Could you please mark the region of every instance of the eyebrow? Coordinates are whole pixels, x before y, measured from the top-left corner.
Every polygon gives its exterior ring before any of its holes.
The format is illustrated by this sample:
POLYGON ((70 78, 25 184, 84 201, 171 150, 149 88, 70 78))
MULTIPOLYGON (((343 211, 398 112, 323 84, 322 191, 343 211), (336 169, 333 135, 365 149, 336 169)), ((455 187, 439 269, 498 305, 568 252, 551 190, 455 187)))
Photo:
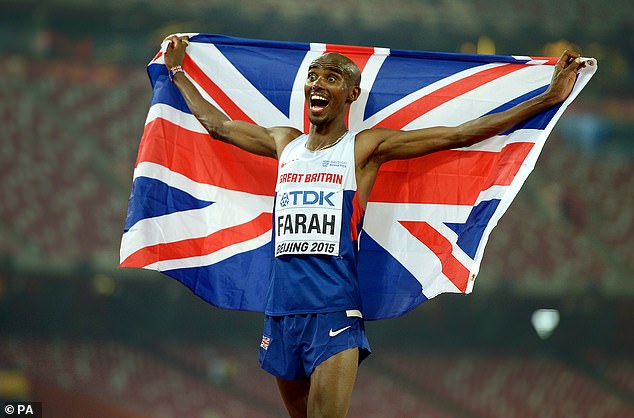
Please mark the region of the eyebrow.
POLYGON ((319 67, 327 69, 337 73, 341 75, 346 75, 346 70, 342 67, 338 65, 334 64, 330 64, 326 63, 327 64, 319 63, 313 63, 309 66, 308 70, 311 70, 316 68, 319 67))

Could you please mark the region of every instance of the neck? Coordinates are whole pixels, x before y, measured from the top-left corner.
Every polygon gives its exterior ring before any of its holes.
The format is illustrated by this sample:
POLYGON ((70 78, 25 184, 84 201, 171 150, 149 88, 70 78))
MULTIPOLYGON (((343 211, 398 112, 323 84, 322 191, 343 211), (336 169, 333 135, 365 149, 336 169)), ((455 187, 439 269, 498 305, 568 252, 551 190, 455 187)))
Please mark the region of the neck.
POLYGON ((309 137, 306 145, 308 149, 313 150, 326 148, 333 145, 337 141, 341 139, 341 136, 347 132, 347 127, 345 118, 347 111, 338 114, 336 118, 327 120, 319 121, 311 120, 311 123, 309 131, 309 137))
POLYGON ((340 142, 348 131, 345 127, 344 128, 336 131, 330 132, 327 134, 321 134, 316 133, 311 130, 309 137, 306 143, 307 148, 312 151, 316 151, 328 148, 340 142))
POLYGON ((347 126, 342 117, 338 120, 334 120, 328 123, 321 123, 317 124, 313 123, 310 124, 309 133, 309 137, 321 140, 328 138, 336 138, 342 133, 347 130, 347 126))
POLYGON ((309 132, 312 134, 318 134, 322 135, 330 132, 347 129, 347 126, 345 117, 338 117, 332 120, 316 121, 310 120, 310 125, 309 132))

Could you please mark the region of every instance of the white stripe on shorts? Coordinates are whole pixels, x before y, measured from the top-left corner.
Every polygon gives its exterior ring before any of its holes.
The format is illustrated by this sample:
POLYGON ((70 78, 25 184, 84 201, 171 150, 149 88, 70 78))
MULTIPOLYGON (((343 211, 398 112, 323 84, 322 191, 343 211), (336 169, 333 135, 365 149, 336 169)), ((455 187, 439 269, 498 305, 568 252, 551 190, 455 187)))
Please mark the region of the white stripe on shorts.
POLYGON ((346 310, 346 313, 347 317, 355 317, 362 318, 362 314, 361 311, 357 310, 346 310))

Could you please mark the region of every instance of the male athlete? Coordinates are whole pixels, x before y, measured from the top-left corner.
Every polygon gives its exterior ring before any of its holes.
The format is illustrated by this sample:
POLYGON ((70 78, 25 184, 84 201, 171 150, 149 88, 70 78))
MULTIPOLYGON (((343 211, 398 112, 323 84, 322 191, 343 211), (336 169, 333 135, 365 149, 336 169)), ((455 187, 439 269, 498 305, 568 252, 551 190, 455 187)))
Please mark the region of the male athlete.
POLYGON ((556 65, 551 83, 547 91, 506 111, 485 116, 454 127, 436 127, 407 131, 384 129, 369 129, 356 133, 348 132, 345 119, 348 108, 360 95, 360 70, 349 58, 337 53, 324 54, 310 64, 304 89, 311 124, 308 136, 293 127, 263 127, 229 118, 202 97, 181 68, 188 41, 186 37, 171 36, 165 55, 165 65, 192 112, 214 139, 232 144, 246 151, 279 160, 273 223, 275 256, 265 314, 264 334, 260 350, 260 363, 264 369, 275 376, 282 398, 291 417, 346 417, 359 363, 370 352, 363 324, 356 268, 357 255, 356 242, 364 211, 379 168, 386 161, 418 157, 436 151, 469 146, 498 134, 564 100, 572 90, 578 72, 585 64, 576 53, 564 52, 556 65))

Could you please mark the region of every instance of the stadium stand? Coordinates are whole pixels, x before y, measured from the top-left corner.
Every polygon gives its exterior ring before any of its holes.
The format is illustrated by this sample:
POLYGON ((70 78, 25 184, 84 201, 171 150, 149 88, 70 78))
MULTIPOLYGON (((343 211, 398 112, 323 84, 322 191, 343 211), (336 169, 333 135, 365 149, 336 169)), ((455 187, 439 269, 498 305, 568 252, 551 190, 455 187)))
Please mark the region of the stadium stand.
MULTIPOLYGON (((133 413, 140 417, 175 417, 179 416, 197 418, 224 417, 240 418, 245 417, 263 418, 276 416, 262 411, 261 407, 252 406, 246 399, 237 397, 211 382, 195 378, 139 349, 112 342, 49 340, 10 339, 0 342, 0 363, 3 367, 20 368, 37 385, 46 382, 56 390, 117 405, 126 413, 133 413)), ((99 416, 89 410, 89 416, 99 416)))
POLYGON ((618 358, 614 359, 607 359, 603 373, 606 378, 618 387, 630 394, 630 396, 634 396, 634 361, 630 358, 618 358))
POLYGON ((504 354, 499 355, 455 353, 457 355, 432 353, 400 353, 382 356, 386 364, 406 381, 424 391, 428 391, 455 403, 475 417, 509 417, 524 418, 567 417, 589 418, 633 416, 634 410, 631 405, 615 396, 590 378, 554 359, 539 356, 504 354))
MULTIPOLYGON (((106 405, 117 405, 109 417, 165 417, 184 416, 196 418, 235 417, 272 417, 285 416, 273 378, 258 368, 255 350, 210 344, 173 343, 159 346, 159 350, 150 350, 112 342, 9 338, 0 342, 0 368, 22 370, 49 408, 54 407, 47 394, 79 399, 94 411, 106 405)), ((552 357, 540 355, 498 354, 476 354, 463 351, 448 353, 388 350, 361 367, 349 414, 351 418, 433 417, 438 418, 462 417, 489 418, 503 417, 526 418, 570 417, 583 418, 622 418, 634 416, 634 406, 598 380, 552 357)), ((604 374, 607 380, 632 396, 632 361, 627 359, 615 360, 604 359, 604 374)))
POLYGON ((386 418, 417 417, 449 418, 456 416, 452 407, 441 406, 429 401, 428 397, 413 393, 407 388, 385 376, 369 366, 363 365, 359 371, 357 382, 351 403, 350 412, 350 417, 386 418))
POLYGON ((519 275, 524 283, 533 283, 541 287, 545 281, 554 286, 583 287, 631 274, 632 270, 630 249, 634 247, 633 221, 627 211, 618 211, 623 196, 631 195, 633 189, 634 169, 629 161, 607 154, 600 157, 587 154, 564 143, 560 134, 555 133, 545 146, 534 171, 517 198, 492 234, 483 266, 483 276, 492 276, 499 280, 516 280, 519 275))
POLYGON ((183 368, 192 372, 202 374, 213 381, 240 390, 249 398, 259 403, 280 405, 277 402, 277 388, 273 379, 259 367, 257 360, 258 356, 257 346, 251 349, 230 347, 226 346, 174 343, 163 347, 164 352, 181 364, 183 368))
MULTIPOLYGON (((163 347, 165 351, 176 358, 186 369, 190 369, 192 373, 206 371, 210 379, 217 382, 223 382, 229 387, 240 391, 259 405, 267 405, 271 408, 277 408, 282 416, 284 412, 273 377, 264 372, 257 363, 257 350, 237 349, 233 347, 220 347, 213 345, 187 344, 177 343, 163 347)), ((392 418, 421 416, 443 418, 448 418, 452 415, 424 399, 413 395, 399 385, 364 365, 360 370, 356 389, 353 395, 349 416, 362 418, 392 418)))
POLYGON ((591 371, 596 377, 599 380, 610 386, 612 389, 621 393, 625 396, 634 397, 634 361, 630 357, 622 355, 608 356, 598 353, 591 353, 586 356, 585 360, 591 371))
POLYGON ((124 220, 126 196, 130 188, 131 172, 149 98, 143 74, 120 68, 108 68, 85 65, 66 65, 61 62, 40 62, 14 57, 3 64, 12 81, 3 88, 0 113, 7 130, 2 153, 2 188, 13 198, 0 202, 0 217, 9 232, 1 241, 0 250, 14 255, 51 258, 89 259, 100 252, 114 253, 124 220), (65 236, 74 236, 72 240, 59 239, 65 236))

